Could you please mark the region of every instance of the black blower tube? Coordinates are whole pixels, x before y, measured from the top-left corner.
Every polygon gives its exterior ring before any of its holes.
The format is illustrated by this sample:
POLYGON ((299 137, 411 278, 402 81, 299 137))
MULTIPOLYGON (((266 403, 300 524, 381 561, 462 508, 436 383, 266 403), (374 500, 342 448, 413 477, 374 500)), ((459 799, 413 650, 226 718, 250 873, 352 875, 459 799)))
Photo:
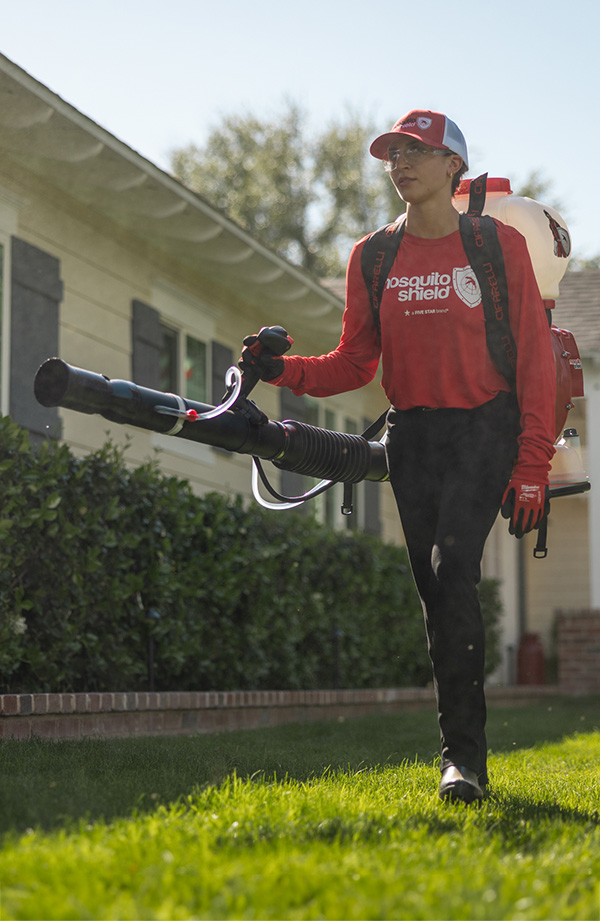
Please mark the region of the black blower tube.
POLYGON ((335 432, 293 421, 258 423, 235 407, 211 419, 195 421, 180 420, 177 414, 191 410, 202 415, 215 407, 151 389, 123 380, 112 380, 104 375, 72 366, 58 358, 50 358, 41 365, 36 374, 34 384, 35 397, 41 405, 48 407, 58 406, 88 414, 98 414, 110 421, 133 426, 225 449, 235 453, 251 455, 274 462, 278 467, 314 477, 352 483, 364 480, 379 481, 386 480, 388 476, 385 448, 379 441, 368 441, 360 436, 335 432))

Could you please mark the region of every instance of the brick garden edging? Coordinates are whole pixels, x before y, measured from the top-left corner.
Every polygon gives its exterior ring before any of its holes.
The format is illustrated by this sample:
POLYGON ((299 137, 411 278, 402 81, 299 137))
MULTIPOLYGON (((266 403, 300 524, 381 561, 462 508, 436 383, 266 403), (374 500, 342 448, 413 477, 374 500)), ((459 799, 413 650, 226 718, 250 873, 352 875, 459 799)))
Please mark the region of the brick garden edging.
MULTIPOLYGON (((0 739, 26 739, 34 736, 49 739, 112 738, 133 736, 194 734, 266 727, 287 723, 357 717, 375 713, 390 713, 435 707, 433 690, 425 688, 393 688, 366 690, 268 691, 53 694, 0 695, 0 739)), ((489 705, 518 705, 561 694, 564 689, 554 686, 538 686, 489 687, 486 691, 489 705)))

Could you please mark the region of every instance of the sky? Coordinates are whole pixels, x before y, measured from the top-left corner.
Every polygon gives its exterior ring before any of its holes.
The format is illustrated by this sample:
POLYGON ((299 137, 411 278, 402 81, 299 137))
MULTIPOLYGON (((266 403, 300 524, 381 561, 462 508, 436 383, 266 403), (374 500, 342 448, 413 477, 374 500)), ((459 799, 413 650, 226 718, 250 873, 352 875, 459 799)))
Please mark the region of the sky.
POLYGON ((307 114, 307 130, 318 131, 350 110, 384 131, 411 108, 426 108, 444 112, 461 126, 470 150, 470 177, 481 174, 509 178, 515 189, 535 170, 550 184, 547 203, 558 203, 571 233, 574 257, 587 258, 600 254, 599 109, 600 79, 600 3, 596 0, 488 0, 482 4, 452 3, 445 0, 374 2, 367 0, 253 0, 20 0, 9 5, 4 0, 0 52, 100 125, 160 167, 169 169, 171 150, 191 143, 201 146, 224 116, 246 113, 275 118, 287 98, 297 102, 307 114))

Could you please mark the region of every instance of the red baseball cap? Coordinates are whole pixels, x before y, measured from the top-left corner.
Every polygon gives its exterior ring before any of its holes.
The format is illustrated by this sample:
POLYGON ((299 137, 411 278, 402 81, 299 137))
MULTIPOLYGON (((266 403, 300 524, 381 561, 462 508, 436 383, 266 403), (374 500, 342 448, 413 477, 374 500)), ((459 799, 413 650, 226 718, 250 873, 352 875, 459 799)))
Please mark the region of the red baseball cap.
POLYGON ((468 155, 466 141, 458 126, 444 114, 427 110, 416 109, 409 112, 396 122, 391 131, 378 136, 372 143, 370 147, 370 155, 382 160, 386 159, 389 146, 397 139, 398 135, 404 135, 415 138, 432 147, 450 150, 460 156, 468 168, 468 155))

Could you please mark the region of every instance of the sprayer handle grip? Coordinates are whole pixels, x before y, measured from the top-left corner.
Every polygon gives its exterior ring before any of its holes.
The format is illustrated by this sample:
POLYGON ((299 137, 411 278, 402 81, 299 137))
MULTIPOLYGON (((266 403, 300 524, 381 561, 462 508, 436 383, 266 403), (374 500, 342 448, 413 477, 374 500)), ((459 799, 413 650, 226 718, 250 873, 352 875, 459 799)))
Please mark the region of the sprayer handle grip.
POLYGON ((247 396, 260 380, 271 380, 283 372, 283 363, 279 358, 292 347, 293 340, 282 326, 262 327, 259 333, 248 336, 243 340, 244 347, 239 365, 243 373, 242 396, 247 396))
POLYGON ((280 326, 275 326, 271 327, 263 327, 258 334, 253 334, 246 337, 243 341, 244 346, 248 347, 251 353, 256 357, 262 355, 265 357, 279 357, 286 353, 291 347, 293 343, 293 339, 288 335, 286 330, 280 326))
POLYGON ((271 327, 263 327, 258 334, 258 341, 262 344, 263 353, 267 352, 275 356, 281 356, 287 352, 293 344, 293 340, 282 326, 273 326, 271 327))

